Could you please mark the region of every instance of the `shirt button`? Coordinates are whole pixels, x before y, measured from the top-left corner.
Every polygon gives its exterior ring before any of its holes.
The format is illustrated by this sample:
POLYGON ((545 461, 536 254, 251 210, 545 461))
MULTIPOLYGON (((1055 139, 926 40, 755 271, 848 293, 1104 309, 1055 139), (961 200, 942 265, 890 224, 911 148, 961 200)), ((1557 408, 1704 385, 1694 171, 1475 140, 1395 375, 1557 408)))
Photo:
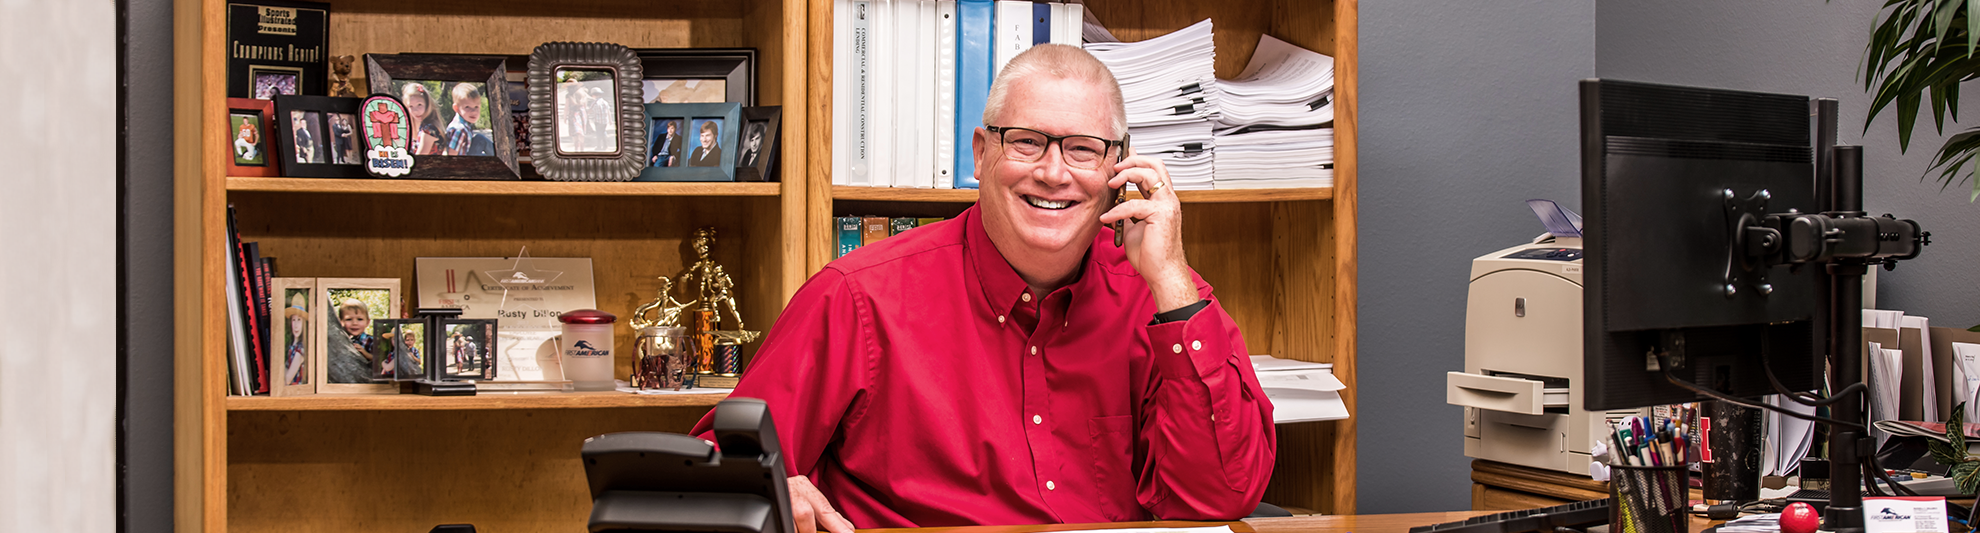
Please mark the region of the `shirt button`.
POLYGON ((1174 353, 1183 353, 1183 346, 1178 343, 1173 346, 1174 353))
POLYGON ((1025 302, 1029 302, 1032 300, 1032 296, 1028 293, 1021 293, 1021 300, 1025 302))
POLYGON ((1034 424, 1042 424, 1042 416, 1038 415, 1034 415, 1032 419, 1034 424))
POLYGON ((1032 355, 1036 355, 1038 350, 1036 346, 1032 346, 1031 348, 1030 346, 1030 352, 1032 355))
POLYGON ((1048 480, 1046 483, 1046 488, 1049 490, 1055 490, 1055 486, 1054 482, 1048 480))
POLYGON ((1006 317, 1002 315, 1001 315, 997 317, 997 321, 1001 324, 1005 323, 1006 319, 1006 317))
POLYGON ((1191 348, 1193 350, 1202 350, 1202 344, 1199 339, 1198 341, 1192 341, 1191 348))

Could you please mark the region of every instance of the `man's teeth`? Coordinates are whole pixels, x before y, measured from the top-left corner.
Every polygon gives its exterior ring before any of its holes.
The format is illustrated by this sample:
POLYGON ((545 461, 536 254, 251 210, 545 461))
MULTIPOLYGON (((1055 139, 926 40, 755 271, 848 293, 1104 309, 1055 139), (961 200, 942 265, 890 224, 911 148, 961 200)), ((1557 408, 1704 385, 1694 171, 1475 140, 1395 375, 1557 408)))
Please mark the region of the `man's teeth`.
POLYGON ((1026 196, 1026 200, 1032 205, 1036 207, 1055 210, 1068 208, 1074 203, 1070 201, 1057 201, 1045 200, 1033 197, 1026 196))

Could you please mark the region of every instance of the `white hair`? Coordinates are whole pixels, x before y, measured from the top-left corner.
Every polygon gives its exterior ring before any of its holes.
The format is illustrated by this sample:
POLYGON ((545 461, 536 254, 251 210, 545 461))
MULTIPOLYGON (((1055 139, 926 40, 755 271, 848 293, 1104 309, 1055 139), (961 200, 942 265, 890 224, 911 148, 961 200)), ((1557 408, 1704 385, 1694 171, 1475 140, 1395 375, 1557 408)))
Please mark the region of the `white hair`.
POLYGON ((1013 86, 1030 81, 1033 77, 1043 75, 1051 78, 1084 81, 1096 86, 1105 92, 1111 106, 1112 135, 1118 139, 1126 133, 1124 100, 1118 82, 1106 65, 1081 48, 1060 44, 1039 44, 1021 53, 1011 60, 998 74, 989 93, 983 116, 983 124, 993 124, 1002 113, 1013 86))

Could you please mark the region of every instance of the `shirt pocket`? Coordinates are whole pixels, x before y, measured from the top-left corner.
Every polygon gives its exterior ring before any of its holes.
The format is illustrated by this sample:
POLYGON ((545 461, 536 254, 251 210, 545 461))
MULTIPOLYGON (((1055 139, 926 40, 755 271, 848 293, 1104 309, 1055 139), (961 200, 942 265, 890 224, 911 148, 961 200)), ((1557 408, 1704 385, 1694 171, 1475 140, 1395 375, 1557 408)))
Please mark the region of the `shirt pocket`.
POLYGON ((1098 417, 1091 419, 1088 425, 1092 446, 1089 450, 1096 491, 1101 495, 1102 511, 1110 521, 1132 520, 1136 514, 1131 510, 1137 508, 1135 480, 1131 471, 1132 449, 1135 436, 1132 415, 1098 417))

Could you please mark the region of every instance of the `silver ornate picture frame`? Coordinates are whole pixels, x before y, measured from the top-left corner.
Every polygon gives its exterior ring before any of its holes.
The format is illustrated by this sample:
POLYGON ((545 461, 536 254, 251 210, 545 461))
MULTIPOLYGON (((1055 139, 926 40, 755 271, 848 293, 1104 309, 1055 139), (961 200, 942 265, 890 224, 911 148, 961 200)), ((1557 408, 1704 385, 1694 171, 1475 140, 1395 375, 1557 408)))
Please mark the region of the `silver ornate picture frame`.
POLYGON ((539 174, 552 181, 628 181, 638 176, 645 164, 647 132, 642 97, 642 66, 640 58, 628 47, 605 43, 552 42, 540 45, 530 54, 527 75, 531 162, 539 174))

